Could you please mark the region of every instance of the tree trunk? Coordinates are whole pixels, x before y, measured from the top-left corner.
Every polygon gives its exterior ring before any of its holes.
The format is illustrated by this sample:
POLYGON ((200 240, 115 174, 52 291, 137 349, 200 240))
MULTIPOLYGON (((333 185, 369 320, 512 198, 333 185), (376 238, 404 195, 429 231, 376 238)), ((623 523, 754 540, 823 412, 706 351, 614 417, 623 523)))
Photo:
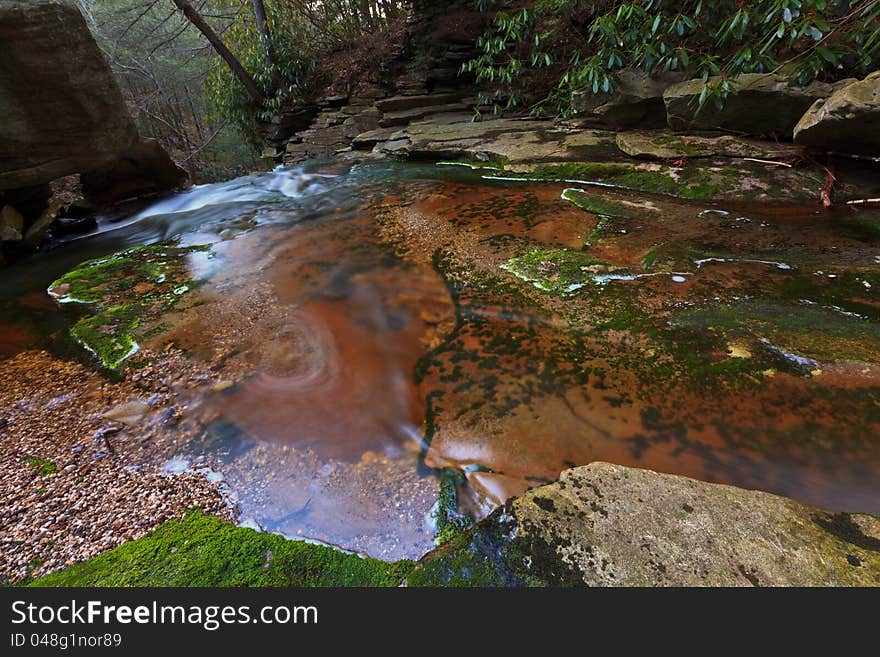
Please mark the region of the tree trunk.
POLYGON ((267 17, 263 0, 252 0, 253 9, 260 39, 264 54, 267 67, 271 70, 271 76, 273 88, 276 91, 281 87, 281 79, 276 64, 269 30, 267 17))
POLYGON ((243 85, 253 100, 262 104, 266 99, 265 95, 260 89, 253 78, 243 67, 237 59, 226 46, 220 38, 195 9, 188 0, 172 0, 190 22, 201 32, 227 64, 235 75, 243 85))

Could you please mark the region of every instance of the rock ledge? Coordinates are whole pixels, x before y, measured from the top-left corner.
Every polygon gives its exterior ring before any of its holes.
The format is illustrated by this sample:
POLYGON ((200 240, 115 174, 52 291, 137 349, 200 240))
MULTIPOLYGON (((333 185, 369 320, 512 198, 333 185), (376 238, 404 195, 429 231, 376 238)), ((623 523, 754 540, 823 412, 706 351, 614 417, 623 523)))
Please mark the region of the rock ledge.
POLYGON ((829 513, 776 495, 604 463, 595 463, 563 472, 559 481, 533 490, 499 508, 473 530, 425 556, 409 577, 409 585, 554 585, 631 586, 880 586, 880 518, 864 514, 829 513))

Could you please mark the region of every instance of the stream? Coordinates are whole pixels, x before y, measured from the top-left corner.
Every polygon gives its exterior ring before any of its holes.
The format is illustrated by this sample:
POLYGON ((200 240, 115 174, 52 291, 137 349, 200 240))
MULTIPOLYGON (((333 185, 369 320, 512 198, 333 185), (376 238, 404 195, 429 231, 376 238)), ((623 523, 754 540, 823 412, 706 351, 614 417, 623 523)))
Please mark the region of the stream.
MULTIPOLYGON (((589 185, 589 181, 550 182, 500 179, 490 169, 385 163, 282 169, 195 188, 99 221, 97 229, 5 270, 0 285, 0 361, 37 348, 98 367, 94 358, 67 334, 89 304, 57 303, 46 289, 78 263, 139 245, 168 244, 184 250, 188 281, 172 308, 138 330, 136 350, 160 356, 171 344, 221 384, 175 388, 181 422, 168 427, 155 412, 131 431, 150 434, 140 462, 170 472, 197 470, 221 484, 238 505, 240 524, 323 542, 386 559, 417 558, 433 547, 441 473, 447 468, 464 474, 458 507, 479 518, 509 497, 556 478, 566 468, 600 460, 779 493, 826 509, 880 512, 880 242, 847 214, 810 207, 698 203, 589 185)), ((137 377, 138 357, 133 349, 126 377, 137 377)))

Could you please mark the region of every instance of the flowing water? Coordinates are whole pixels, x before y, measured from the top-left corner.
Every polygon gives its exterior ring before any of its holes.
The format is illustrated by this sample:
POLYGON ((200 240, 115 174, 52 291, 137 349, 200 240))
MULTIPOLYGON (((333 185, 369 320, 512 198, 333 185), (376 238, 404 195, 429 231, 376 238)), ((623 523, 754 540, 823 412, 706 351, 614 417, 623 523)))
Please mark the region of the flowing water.
POLYGON ((227 383, 179 391, 186 411, 182 429, 152 428, 154 448, 144 457, 173 471, 196 467, 223 481, 239 503, 241 522, 288 535, 321 540, 386 558, 416 557, 432 546, 439 471, 452 467, 468 477, 462 505, 481 515, 508 496, 554 478, 566 467, 604 460, 776 492, 828 508, 880 512, 880 253, 876 236, 849 215, 816 212, 816 208, 704 205, 581 185, 498 180, 457 167, 378 164, 350 168, 284 169, 190 190, 100 223, 98 230, 5 271, 0 287, 0 359, 33 347, 51 348, 62 357, 86 357, 64 338, 74 317, 46 294, 47 286, 78 263, 139 244, 211 245, 186 256, 192 290, 144 336, 141 347, 156 353, 173 344, 227 383))

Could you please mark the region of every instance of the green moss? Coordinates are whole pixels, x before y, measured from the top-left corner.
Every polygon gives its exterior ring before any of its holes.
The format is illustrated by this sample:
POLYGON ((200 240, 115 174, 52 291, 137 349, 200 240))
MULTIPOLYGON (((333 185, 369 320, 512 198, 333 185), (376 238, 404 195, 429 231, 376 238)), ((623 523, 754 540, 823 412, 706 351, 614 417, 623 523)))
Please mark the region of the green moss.
POLYGON ((535 167, 526 177, 542 180, 556 180, 597 182, 640 192, 667 195, 690 200, 733 199, 751 201, 762 199, 799 200, 814 200, 816 183, 821 185, 821 178, 812 170, 787 170, 781 173, 758 163, 737 161, 734 165, 707 161, 695 162, 690 160, 686 165, 679 167, 617 163, 591 162, 546 164, 535 167))
POLYGON ((813 304, 783 303, 775 299, 755 298, 728 304, 715 304, 702 308, 685 310, 676 314, 672 321, 675 326, 686 328, 710 328, 727 339, 742 338, 754 341, 765 338, 780 349, 824 362, 847 361, 877 362, 880 351, 880 326, 873 322, 813 304))
POLYGON ((81 345, 96 356, 103 365, 110 369, 117 369, 124 361, 138 350, 138 345, 133 336, 140 323, 141 310, 137 305, 129 304, 110 308, 106 311, 92 317, 82 319, 71 328, 71 336, 81 345))
POLYGON ((597 243, 603 239, 612 235, 616 232, 612 218, 604 215, 599 215, 595 226, 585 241, 585 246, 591 246, 597 243))
POLYGON ((92 314, 80 320, 69 331, 76 342, 95 355, 104 367, 114 370, 138 350, 139 329, 162 313, 171 309, 184 293, 197 286, 199 282, 190 279, 185 257, 196 251, 207 250, 209 246, 178 247, 170 243, 135 247, 95 260, 85 262, 52 283, 48 291, 62 303, 87 303, 92 314))
POLYGON ((122 545, 106 553, 35 581, 32 586, 108 587, 147 586, 280 586, 309 587, 332 586, 397 586, 413 567, 409 561, 390 563, 343 552, 332 547, 288 540, 281 536, 238 527, 193 509, 184 518, 168 521, 145 537, 122 545))
POLYGON ((22 456, 19 460, 28 467, 37 469, 37 474, 41 476, 51 475, 57 471, 57 466, 53 461, 35 456, 22 456))
POLYGON ((678 157, 700 157, 706 155, 706 151, 700 147, 697 143, 687 141, 678 135, 662 133, 657 133, 650 136, 649 141, 659 145, 668 147, 671 150, 675 151, 678 157))
POLYGON ((569 188, 563 191, 562 198, 572 203, 578 207, 588 212, 605 217, 619 217, 628 218, 634 215, 633 209, 618 203, 606 200, 581 190, 569 188))
POLYGON ((590 284, 596 284, 602 277, 612 275, 629 276, 628 270, 619 269, 579 252, 562 249, 535 249, 524 255, 512 258, 501 267, 518 277, 531 283, 543 291, 564 296, 568 295, 590 284))
POLYGON ((586 181, 603 180, 631 173, 637 170, 635 165, 619 163, 589 162, 572 162, 568 163, 562 163, 539 165, 533 170, 532 177, 543 179, 582 180, 586 181))
POLYGON ((454 588, 475 587, 501 587, 511 584, 501 567, 473 544, 473 540, 479 529, 456 536, 421 560, 407 578, 407 585, 411 587, 450 587, 454 588))
POLYGON ((473 523, 473 517, 459 512, 457 487, 465 483, 464 475, 458 471, 446 468, 441 474, 440 487, 436 509, 436 529, 435 544, 440 545, 449 541, 469 528, 473 523))

